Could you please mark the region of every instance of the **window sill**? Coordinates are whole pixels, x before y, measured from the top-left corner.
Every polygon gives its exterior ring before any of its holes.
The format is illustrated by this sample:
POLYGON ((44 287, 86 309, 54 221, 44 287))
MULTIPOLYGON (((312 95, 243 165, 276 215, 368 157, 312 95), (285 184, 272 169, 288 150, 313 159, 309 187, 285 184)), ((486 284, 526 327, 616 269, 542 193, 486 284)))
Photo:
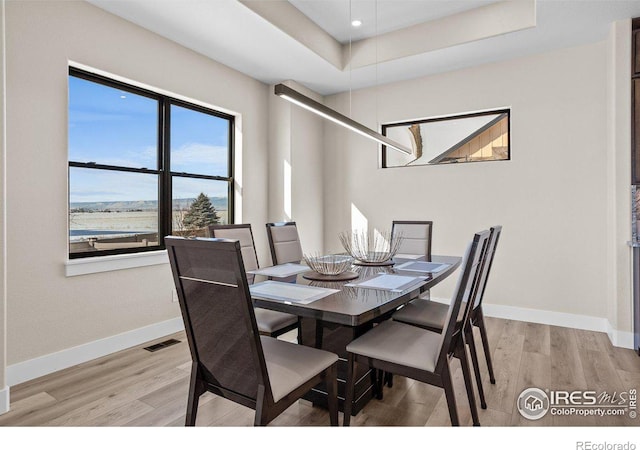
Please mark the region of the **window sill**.
POLYGON ((67 277, 83 275, 104 272, 164 264, 168 264, 169 262, 166 250, 122 255, 113 255, 78 259, 68 260, 65 264, 65 273, 67 277))

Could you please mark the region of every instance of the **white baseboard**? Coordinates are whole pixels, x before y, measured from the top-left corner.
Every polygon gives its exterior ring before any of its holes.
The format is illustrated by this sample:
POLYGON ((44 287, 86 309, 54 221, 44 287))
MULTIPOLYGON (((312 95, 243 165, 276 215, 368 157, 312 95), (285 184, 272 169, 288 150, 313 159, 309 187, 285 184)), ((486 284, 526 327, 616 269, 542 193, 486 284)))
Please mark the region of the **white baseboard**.
MULTIPOLYGON (((169 320, 57 352, 12 365, 6 368, 7 385, 12 386, 85 362, 156 339, 184 330, 182 318, 178 317, 169 320)), ((614 346, 633 349, 634 344, 633 333, 613 329, 611 325, 607 319, 581 315, 500 305, 484 304, 483 309, 485 316, 514 320, 595 331, 606 333, 614 346)), ((9 411, 9 387, 0 390, 0 414, 9 411)), ((431 300, 449 304, 449 300, 433 298, 431 300)))
POLYGON ((611 342, 613 346, 618 347, 631 349, 635 350, 634 345, 634 334, 631 332, 617 330, 613 328, 611 324, 607 321, 608 326, 606 331, 611 342))
MULTIPOLYGON (((181 317, 172 319, 81 345, 8 366, 6 370, 7 385, 12 386, 82 363, 156 339, 184 330, 184 325, 181 317)), ((0 390, 0 401, 2 398, 0 390)), ((0 412, 2 406, 0 402, 0 412)))
MULTIPOLYGON (((633 349, 634 345, 633 333, 617 330, 613 328, 608 319, 583 315, 541 310, 502 305, 488 304, 483 304, 483 312, 485 316, 520 321, 587 330, 607 333, 608 336, 613 346, 618 347, 633 349)), ((448 299, 431 298, 435 301, 443 303, 450 303, 448 299)))
POLYGON ((483 312, 486 316, 500 318, 550 325, 594 331, 603 332, 607 332, 608 321, 604 318, 575 314, 533 309, 501 305, 483 304, 483 312))
POLYGON ((9 391, 9 386, 4 386, 4 388, 0 389, 0 415, 1 415, 9 411, 10 404, 9 395, 10 389, 9 391))

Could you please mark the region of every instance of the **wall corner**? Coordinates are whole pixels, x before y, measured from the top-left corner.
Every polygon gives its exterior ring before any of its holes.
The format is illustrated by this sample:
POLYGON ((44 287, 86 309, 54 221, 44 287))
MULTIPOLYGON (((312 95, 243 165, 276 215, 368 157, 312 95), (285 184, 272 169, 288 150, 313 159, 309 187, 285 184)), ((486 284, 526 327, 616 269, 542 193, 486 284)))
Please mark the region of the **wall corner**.
POLYGON ((7 413, 10 409, 10 389, 8 386, 4 386, 4 388, 0 389, 0 415, 7 413))

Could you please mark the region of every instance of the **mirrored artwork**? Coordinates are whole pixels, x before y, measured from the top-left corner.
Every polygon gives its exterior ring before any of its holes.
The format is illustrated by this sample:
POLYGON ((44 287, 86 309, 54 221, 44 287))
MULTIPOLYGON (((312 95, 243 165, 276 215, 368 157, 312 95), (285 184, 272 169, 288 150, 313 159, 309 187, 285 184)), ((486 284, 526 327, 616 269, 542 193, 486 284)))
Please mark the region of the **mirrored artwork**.
POLYGON ((497 110, 487 112, 421 120, 382 125, 382 133, 391 139, 412 149, 412 154, 407 154, 382 146, 382 168, 440 164, 506 160, 510 159, 509 131, 510 110, 497 110))

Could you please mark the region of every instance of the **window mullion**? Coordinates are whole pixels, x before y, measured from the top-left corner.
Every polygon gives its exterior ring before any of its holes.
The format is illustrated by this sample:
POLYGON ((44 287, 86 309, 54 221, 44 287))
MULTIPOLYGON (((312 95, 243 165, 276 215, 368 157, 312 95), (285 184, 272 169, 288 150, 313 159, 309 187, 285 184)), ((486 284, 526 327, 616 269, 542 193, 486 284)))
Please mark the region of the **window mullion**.
POLYGON ((160 215, 161 231, 160 242, 164 247, 164 237, 168 235, 172 232, 172 198, 171 181, 170 158, 170 102, 165 98, 161 98, 160 103, 159 134, 160 147, 159 152, 160 164, 162 169, 161 186, 159 195, 161 216, 160 215))
POLYGON ((229 224, 235 224, 235 206, 234 183, 233 178, 235 171, 235 118, 231 118, 229 123, 228 138, 228 146, 229 144, 228 153, 229 157, 228 162, 228 175, 229 179, 228 194, 228 215, 227 220, 229 224))

